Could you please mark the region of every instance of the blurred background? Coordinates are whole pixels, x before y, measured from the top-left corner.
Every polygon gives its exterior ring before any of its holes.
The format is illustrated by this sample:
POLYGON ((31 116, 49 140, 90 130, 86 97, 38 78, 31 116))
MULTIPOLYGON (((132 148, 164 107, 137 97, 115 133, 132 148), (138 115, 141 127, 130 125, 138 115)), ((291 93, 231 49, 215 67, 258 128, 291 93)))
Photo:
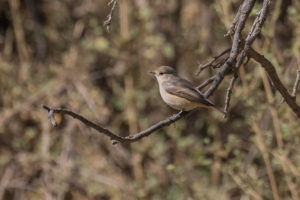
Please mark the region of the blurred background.
MULTIPOLYGON (((7 200, 53 200, 90 200, 175 199, 208 199, 232 200, 263 199, 291 199, 296 200, 300 198, 300 122, 285 103, 281 104, 281 96, 273 87, 261 67, 252 60, 239 70, 239 78, 233 91, 229 118, 225 119, 216 112, 201 109, 145 138, 130 145, 112 145, 110 139, 66 115, 60 127, 52 127, 47 117, 47 112, 41 108, 41 104, 57 107, 66 107, 98 123, 123 136, 138 132, 176 112, 163 103, 160 97, 156 81, 147 72, 161 65, 169 65, 177 69, 179 75, 192 81, 196 86, 216 72, 208 68, 196 76, 199 64, 207 62, 214 56, 231 46, 231 39, 224 37, 242 1, 238 0, 221 0, 217 1, 203 0, 120 0, 113 14, 109 33, 103 25, 110 10, 107 0, 0 0, 0 199, 7 200)), ((296 70, 300 68, 300 2, 295 0, 276 0, 260 36, 252 46, 274 64, 281 79, 291 93, 296 76, 296 70)), ((224 106, 226 90, 231 79, 227 76, 210 100, 220 107, 224 106)), ((261 7, 262 1, 257 1, 244 30, 245 36, 261 7)))

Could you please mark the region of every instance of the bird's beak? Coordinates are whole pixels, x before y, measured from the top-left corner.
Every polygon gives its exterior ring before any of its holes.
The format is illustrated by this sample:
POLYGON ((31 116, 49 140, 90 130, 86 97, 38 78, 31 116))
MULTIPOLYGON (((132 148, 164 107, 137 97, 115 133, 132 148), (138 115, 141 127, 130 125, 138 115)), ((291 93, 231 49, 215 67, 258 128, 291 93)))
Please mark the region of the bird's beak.
POLYGON ((155 75, 155 72, 153 71, 149 71, 149 73, 155 75))

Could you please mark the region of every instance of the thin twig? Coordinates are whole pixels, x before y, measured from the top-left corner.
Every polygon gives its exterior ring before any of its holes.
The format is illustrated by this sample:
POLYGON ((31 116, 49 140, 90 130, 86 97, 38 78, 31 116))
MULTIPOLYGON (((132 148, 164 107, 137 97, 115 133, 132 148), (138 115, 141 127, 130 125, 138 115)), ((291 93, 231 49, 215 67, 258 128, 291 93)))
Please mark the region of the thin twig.
POLYGON ((227 90, 225 104, 224 112, 227 113, 223 116, 226 117, 227 115, 230 103, 232 91, 236 80, 238 77, 237 73, 234 73, 233 77, 231 79, 229 86, 227 90))
POLYGON ((208 79, 198 86, 197 89, 198 90, 200 91, 212 82, 214 81, 215 77, 216 76, 212 76, 212 77, 208 79))
POLYGON ((187 115, 190 112, 185 112, 183 111, 169 117, 165 119, 138 133, 124 137, 120 136, 101 126, 93 122, 78 114, 73 112, 73 111, 62 108, 52 108, 45 105, 42 105, 43 108, 48 111, 48 114, 51 121, 54 126, 58 123, 55 122, 54 113, 56 113, 65 114, 71 116, 76 119, 77 119, 86 125, 92 128, 97 130, 99 132, 104 134, 110 138, 115 145, 116 141, 123 143, 130 143, 135 142, 145 137, 162 128, 171 124, 187 115))
POLYGON ((108 6, 111 6, 111 9, 108 15, 107 14, 107 19, 104 21, 103 26, 105 26, 108 33, 110 29, 110 26, 112 18, 113 13, 118 3, 118 0, 111 0, 108 4, 108 6))
POLYGON ((297 75, 293 88, 292 95, 295 99, 296 97, 297 90, 300 82, 300 70, 297 70, 297 75))
MULTIPOLYGON (((292 94, 292 98, 293 96, 296 100, 296 95, 300 80, 300 70, 297 70, 297 75, 293 88, 291 96, 292 94)), ((280 107, 285 101, 283 97, 282 98, 280 102, 279 105, 280 107)))
MULTIPOLYGON (((213 66, 213 64, 217 59, 221 57, 227 53, 229 53, 231 49, 232 48, 227 48, 229 49, 226 49, 216 56, 212 58, 212 60, 207 63, 203 65, 201 64, 199 67, 199 71, 198 69, 197 75, 198 75, 206 68, 213 66)), ((218 64, 219 63, 215 64, 218 65, 218 64)))
POLYGON ((242 30, 243 30, 247 19, 255 3, 255 0, 245 0, 240 9, 242 10, 236 15, 239 15, 238 20, 236 26, 236 30, 234 34, 232 47, 231 50, 229 57, 224 64, 221 69, 215 77, 215 78, 212 84, 208 90, 206 91, 204 95, 206 98, 212 94, 218 87, 224 78, 232 69, 236 61, 236 59, 240 50, 240 43, 242 34, 242 30))
POLYGON ((261 64, 261 65, 265 70, 273 84, 276 89, 280 92, 282 96, 289 106, 297 116, 299 119, 300 117, 300 106, 296 104, 295 98, 291 95, 290 95, 288 91, 283 84, 280 79, 273 64, 267 59, 265 57, 254 50, 250 48, 247 55, 254 59, 256 61, 261 64))
POLYGON ((210 67, 215 70, 216 69, 222 67, 220 66, 224 66, 223 65, 226 61, 228 58, 225 58, 221 60, 215 64, 214 64, 210 67))
POLYGON ((240 6, 238 11, 228 31, 224 36, 225 37, 230 36, 234 34, 236 29, 236 25, 238 22, 240 17, 241 11, 242 6, 240 6))
POLYGON ((247 53, 249 50, 252 44, 258 35, 260 34, 262 26, 264 23, 268 13, 270 2, 270 0, 264 0, 262 7, 252 26, 248 35, 246 39, 245 44, 238 61, 235 67, 236 70, 238 70, 247 55, 247 53))

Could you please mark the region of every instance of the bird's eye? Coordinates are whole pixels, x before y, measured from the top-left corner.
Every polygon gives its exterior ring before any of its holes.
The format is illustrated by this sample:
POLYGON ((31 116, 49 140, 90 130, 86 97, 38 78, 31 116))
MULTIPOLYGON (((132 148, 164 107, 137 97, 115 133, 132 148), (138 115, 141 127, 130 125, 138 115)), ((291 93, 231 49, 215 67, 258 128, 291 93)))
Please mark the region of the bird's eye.
POLYGON ((159 75, 163 75, 163 72, 160 72, 159 75))

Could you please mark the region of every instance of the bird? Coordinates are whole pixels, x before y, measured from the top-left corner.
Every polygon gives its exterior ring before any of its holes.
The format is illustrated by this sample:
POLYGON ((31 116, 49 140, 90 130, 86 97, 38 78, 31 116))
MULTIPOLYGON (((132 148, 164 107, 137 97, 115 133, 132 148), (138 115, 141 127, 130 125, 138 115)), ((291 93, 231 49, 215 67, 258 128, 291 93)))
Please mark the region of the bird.
POLYGON ((155 76, 157 80, 159 87, 160 94, 164 102, 171 107, 176 110, 180 110, 181 112, 186 111, 190 111, 197 108, 203 107, 212 109, 217 111, 225 115, 225 114, 222 110, 218 108, 210 101, 206 98, 194 87, 192 83, 184 79, 177 76, 175 69, 169 66, 161 66, 154 70, 149 72, 155 76))

